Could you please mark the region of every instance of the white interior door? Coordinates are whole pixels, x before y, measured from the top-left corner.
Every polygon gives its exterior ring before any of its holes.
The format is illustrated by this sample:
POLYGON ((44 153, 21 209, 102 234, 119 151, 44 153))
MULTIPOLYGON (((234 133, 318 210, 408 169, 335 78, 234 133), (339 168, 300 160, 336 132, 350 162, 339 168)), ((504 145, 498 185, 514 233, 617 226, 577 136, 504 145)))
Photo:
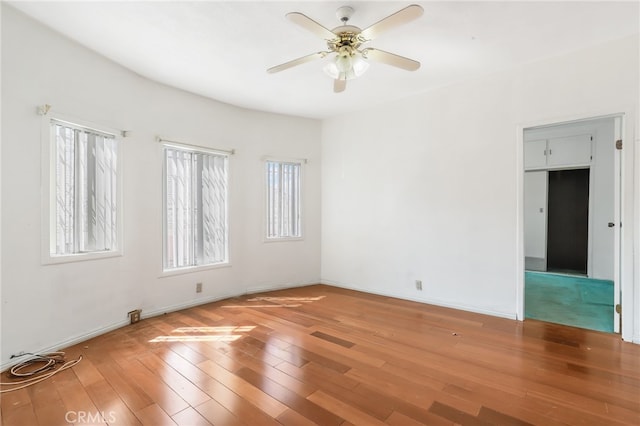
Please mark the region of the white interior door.
MULTIPOLYGON (((621 150, 616 149, 614 155, 614 228, 613 226, 614 234, 614 263, 614 280, 614 320, 614 332, 621 333, 621 325, 622 317, 617 308, 621 303, 621 225, 621 150)), ((614 141, 622 141, 622 117, 618 116, 614 118, 614 141)))

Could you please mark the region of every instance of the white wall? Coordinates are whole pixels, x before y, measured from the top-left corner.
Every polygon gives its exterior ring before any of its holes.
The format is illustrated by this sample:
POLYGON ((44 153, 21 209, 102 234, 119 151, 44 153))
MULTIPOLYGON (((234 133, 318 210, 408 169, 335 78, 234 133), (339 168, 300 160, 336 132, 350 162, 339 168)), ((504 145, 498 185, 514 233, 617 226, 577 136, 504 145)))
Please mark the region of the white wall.
POLYGON ((125 323, 128 311, 142 307, 143 315, 243 293, 252 290, 318 282, 320 275, 320 122, 240 109, 150 82, 45 28, 4 4, 2 10, 2 338, 1 362, 6 364, 10 355, 22 351, 33 352, 59 346, 125 323), (53 111, 113 128, 131 131, 131 136, 123 140, 124 194, 124 256, 110 259, 42 266, 40 255, 41 238, 40 137, 41 119, 35 108, 46 103, 52 105, 53 111), (158 135, 170 139, 219 148, 233 148, 238 151, 230 160, 230 267, 161 278, 161 148, 154 138, 158 135), (260 158, 266 155, 309 159, 305 172, 304 212, 305 236, 303 242, 263 243, 263 165, 260 158), (195 282, 203 282, 202 294, 195 294, 195 282))
POLYGON ((625 166, 624 256, 623 289, 628 295, 624 337, 631 338, 633 324, 639 310, 633 311, 632 295, 639 292, 633 269, 634 226, 633 177, 634 144, 638 101, 638 37, 632 37, 421 94, 414 97, 346 116, 332 118, 323 123, 322 152, 322 280, 327 283, 514 318, 522 309, 523 242, 522 211, 523 176, 522 147, 522 130, 527 127, 620 112, 626 113, 626 137, 629 143, 623 154, 625 166), (423 291, 416 291, 415 279, 423 280, 423 291))

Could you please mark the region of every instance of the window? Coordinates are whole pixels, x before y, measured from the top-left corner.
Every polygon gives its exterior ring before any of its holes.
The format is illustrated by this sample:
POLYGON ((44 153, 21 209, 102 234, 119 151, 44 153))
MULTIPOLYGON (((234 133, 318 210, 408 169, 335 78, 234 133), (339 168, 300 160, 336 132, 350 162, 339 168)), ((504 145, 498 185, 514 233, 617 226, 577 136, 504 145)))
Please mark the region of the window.
POLYGON ((164 271, 206 265, 219 264, 228 262, 227 184, 228 160, 227 155, 192 150, 187 148, 171 146, 164 147, 164 271))
POLYGON ((267 239, 298 238, 302 237, 301 226, 301 164, 296 162, 266 161, 267 223, 266 229, 267 239))
POLYGON ((51 184, 50 234, 49 253, 52 257, 101 252, 105 253, 118 251, 119 245, 119 225, 118 142, 114 135, 57 120, 50 120, 51 148, 50 168, 51 184))

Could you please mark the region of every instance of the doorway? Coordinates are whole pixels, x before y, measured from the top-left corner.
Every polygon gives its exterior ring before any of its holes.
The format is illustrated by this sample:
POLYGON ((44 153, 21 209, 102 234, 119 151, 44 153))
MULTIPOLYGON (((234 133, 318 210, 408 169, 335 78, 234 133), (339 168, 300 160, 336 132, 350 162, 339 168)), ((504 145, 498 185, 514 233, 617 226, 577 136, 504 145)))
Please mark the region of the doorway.
POLYGON ((611 226, 619 222, 619 153, 612 142, 621 127, 621 118, 613 116, 523 129, 524 175, 524 270, 523 313, 525 317, 611 332, 619 330, 619 314, 615 313, 614 307, 619 301, 619 227, 611 226), (591 326, 595 317, 599 318, 598 325, 591 326))
POLYGON ((588 244, 589 204, 589 181, 590 169, 553 170, 548 172, 548 199, 547 262, 547 271, 572 274, 587 275, 588 244))

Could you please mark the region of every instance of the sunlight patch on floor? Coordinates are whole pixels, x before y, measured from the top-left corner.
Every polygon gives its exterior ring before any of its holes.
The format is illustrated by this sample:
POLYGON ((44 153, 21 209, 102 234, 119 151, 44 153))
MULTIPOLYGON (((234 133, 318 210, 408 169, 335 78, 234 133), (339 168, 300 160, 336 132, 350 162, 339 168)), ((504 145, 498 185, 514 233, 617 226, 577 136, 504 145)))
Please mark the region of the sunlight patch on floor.
POLYGON ((316 297, 257 297, 246 300, 249 301, 259 301, 280 302, 293 302, 308 303, 320 300, 326 297, 324 296, 318 296, 316 297))
POLYGON ((254 308, 279 308, 283 307, 288 308, 300 307, 302 304, 315 302, 325 298, 325 296, 309 297, 266 297, 258 296, 245 300, 246 304, 226 305, 221 306, 224 308, 245 308, 249 307, 254 308), (253 304, 250 302, 270 302, 270 304, 253 304))
POLYGON ((255 326, 202 326, 198 327, 180 327, 173 330, 171 335, 166 335, 158 336, 152 339, 148 341, 154 343, 163 342, 205 342, 209 341, 228 342, 232 342, 237 340, 255 328, 255 326))

